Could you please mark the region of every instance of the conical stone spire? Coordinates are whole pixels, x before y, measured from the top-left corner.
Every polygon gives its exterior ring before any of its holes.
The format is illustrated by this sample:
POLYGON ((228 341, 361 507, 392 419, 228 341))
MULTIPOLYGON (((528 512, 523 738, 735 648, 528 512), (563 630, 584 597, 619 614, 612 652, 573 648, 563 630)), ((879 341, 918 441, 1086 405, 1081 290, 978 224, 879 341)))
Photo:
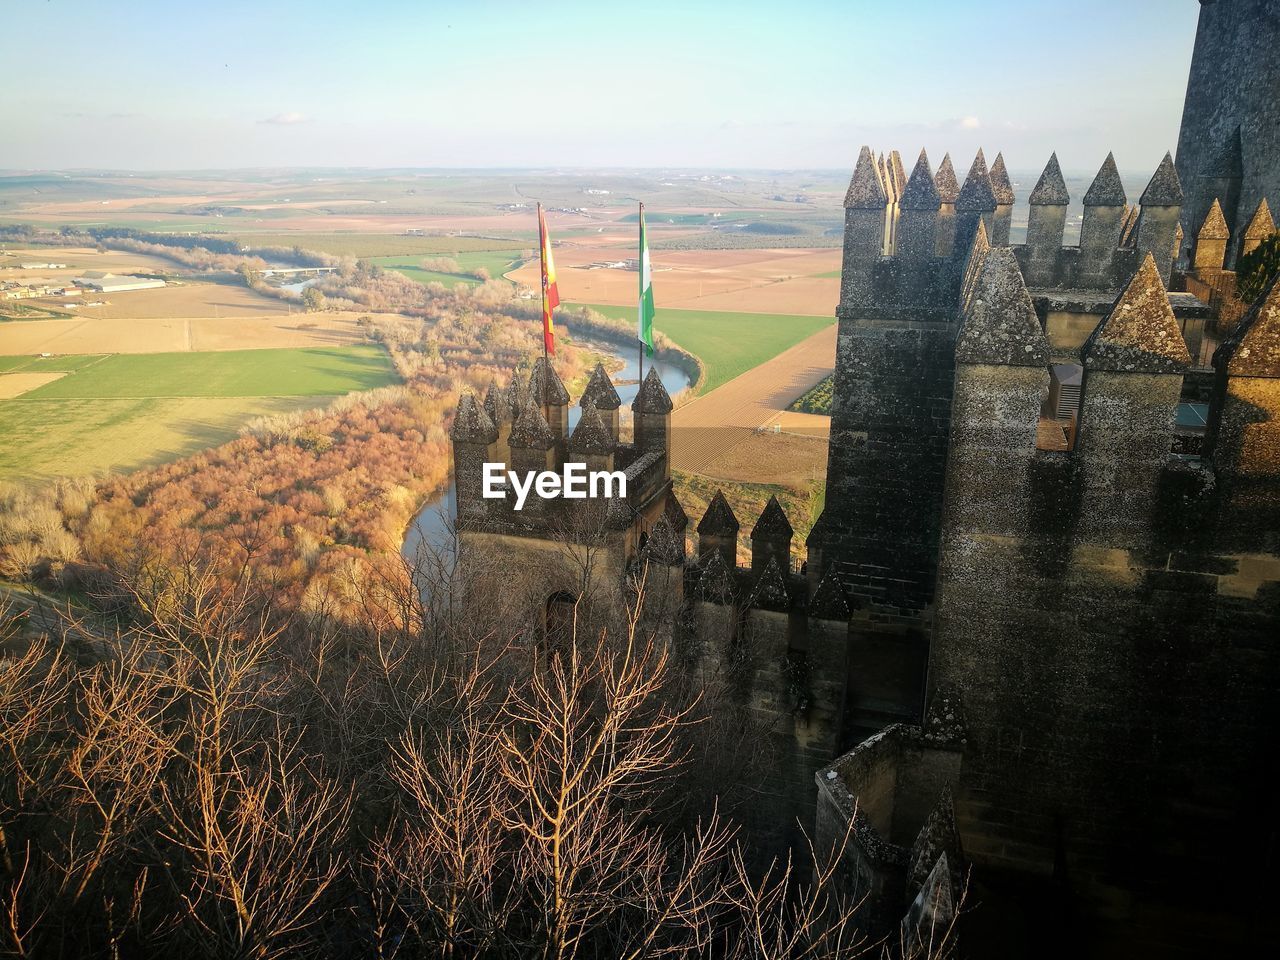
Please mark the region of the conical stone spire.
POLYGON ((887 204, 888 200, 886 192, 876 168, 876 163, 868 146, 862 146, 844 202, 845 209, 883 209, 887 204))
POLYGON ((720 603, 725 603, 731 600, 734 592, 734 583, 732 573, 723 557, 719 551, 711 551, 702 562, 702 569, 698 584, 698 590, 704 600, 720 603))
POLYGON ((786 610, 790 604, 790 598, 785 579, 776 558, 770 556, 752 591, 750 598, 750 606, 777 611, 786 610))
POLYGON ((1266 239, 1276 232, 1276 227, 1267 201, 1264 197, 1259 203, 1252 216, 1243 234, 1243 239, 1247 241, 1260 241, 1266 239))
POLYGON ((1030 196, 1030 204, 1046 206, 1050 205, 1059 206, 1064 206, 1068 204, 1070 199, 1055 151, 1051 156, 1030 196))
POLYGON ((957 200, 960 190, 958 182, 949 153, 945 153, 935 177, 935 183, 941 202, 945 204, 954 204, 957 200))
POLYGON ((1045 367, 1050 361, 1050 347, 1040 324, 1016 258, 1011 248, 997 246, 987 253, 963 321, 956 348, 956 360, 962 363, 1045 367))
POLYGON ((906 179, 904 168, 899 151, 895 149, 890 152, 888 159, 888 175, 892 180, 895 196, 901 197, 905 189, 906 179))
POLYGON ((956 202, 957 210, 976 211, 993 211, 997 203, 983 152, 979 148, 965 181, 961 187, 956 202))
POLYGON ((512 447, 540 450, 549 450, 555 443, 555 437, 538 404, 530 402, 526 404, 513 427, 507 443, 512 447))
POLYGON ((938 210, 941 205, 941 198, 933 177, 926 152, 922 149, 916 164, 905 186, 900 202, 900 207, 904 210, 938 210))
POLYGON ((1083 202, 1084 206, 1124 206, 1128 201, 1120 179, 1113 154, 1109 152, 1100 169, 1086 192, 1083 202))
POLYGON ((1197 234, 1197 241, 1215 240, 1226 241, 1231 235, 1219 200, 1215 198, 1197 234))
POLYGON ((1183 194, 1171 154, 1167 152, 1141 196, 1140 202, 1143 207, 1153 207, 1164 206, 1168 207, 1181 206, 1183 199, 1183 194))
POLYGON ((651 367, 639 389, 635 400, 632 405, 633 411, 641 413, 654 414, 669 413, 673 408, 673 403, 661 379, 656 367, 651 367))
POLYGON ((1012 205, 1015 200, 1014 190, 1008 174, 1003 156, 1001 151, 997 156, 990 169, 989 176, 995 198, 998 205, 1012 205))
POLYGON ((1091 370, 1142 373, 1176 373, 1184 371, 1191 364, 1191 358, 1170 304, 1153 257, 1149 252, 1111 310, 1087 341, 1084 350, 1085 366, 1091 370))
POLYGON ((495 383, 491 383, 487 390, 484 400, 484 407, 487 414, 495 424, 503 422, 510 419, 510 413, 505 394, 495 383))
POLYGON ((1232 329, 1214 355, 1213 364, 1217 370, 1225 370, 1232 377, 1280 378, 1280 275, 1270 284, 1243 319, 1232 329))
POLYGON ((528 401, 528 394, 527 387, 519 373, 514 372, 506 390, 506 401, 510 419, 514 421, 518 420, 528 401))
POLYGON ((586 387, 580 399, 580 405, 585 406, 589 402, 599 410, 615 410, 621 406, 621 400, 607 372, 601 363, 597 363, 591 374, 586 387))
POLYGON ((658 518, 650 531, 645 549, 650 559, 664 565, 673 566, 684 562, 684 549, 683 536, 677 536, 665 514, 658 518))
POLYGON ((472 393, 466 392, 460 398, 450 430, 450 437, 454 442, 482 443, 486 444, 495 442, 498 437, 498 429, 486 412, 483 405, 478 402, 472 393))
POLYGON ((551 364, 549 358, 541 357, 536 360, 530 377, 528 390, 530 399, 539 406, 567 406, 570 401, 569 395, 563 383, 551 364))
POLYGON ((664 504, 664 514, 676 532, 682 534, 688 527, 688 517, 675 494, 669 491, 664 504))
POLYGON ((752 540, 783 541, 788 541, 793 537, 794 531, 775 494, 771 496, 751 532, 752 540))
POLYGON ((614 451, 614 440, 593 403, 588 399, 582 406, 578 422, 569 440, 568 448, 575 453, 606 456, 614 451))
POLYGON ((811 616, 829 620, 845 621, 849 619, 851 612, 840 583, 834 572, 828 571, 823 577, 809 602, 808 611, 811 616))
POLYGON ((717 489, 696 529, 700 535, 706 534, 716 536, 735 537, 740 529, 740 525, 730 506, 721 491, 717 489))

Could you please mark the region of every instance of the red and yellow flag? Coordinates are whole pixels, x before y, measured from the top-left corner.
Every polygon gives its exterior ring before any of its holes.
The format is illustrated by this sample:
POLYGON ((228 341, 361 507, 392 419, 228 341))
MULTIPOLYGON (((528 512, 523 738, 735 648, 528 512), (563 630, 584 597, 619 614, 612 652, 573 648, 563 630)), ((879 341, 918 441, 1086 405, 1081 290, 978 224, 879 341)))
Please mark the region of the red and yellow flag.
POLYGON ((538 215, 541 263, 542 303, 544 344, 547 355, 555 354, 553 310, 560 303, 556 281, 556 277, 550 241, 541 205, 538 203, 538 215))

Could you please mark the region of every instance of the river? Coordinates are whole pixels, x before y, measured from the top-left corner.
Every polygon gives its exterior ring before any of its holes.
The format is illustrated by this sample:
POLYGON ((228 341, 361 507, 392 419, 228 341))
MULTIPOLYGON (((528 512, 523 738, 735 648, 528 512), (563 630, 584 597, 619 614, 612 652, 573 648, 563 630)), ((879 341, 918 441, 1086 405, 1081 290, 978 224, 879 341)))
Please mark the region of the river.
MULTIPOLYGON (((424 545, 437 557, 450 556, 452 520, 456 517, 456 492, 452 478, 444 495, 435 498, 422 508, 407 531, 402 553, 412 560, 424 545)), ((638 382, 618 384, 619 380, 638 381, 638 350, 631 350, 628 357, 614 344, 587 341, 586 345, 603 353, 607 353, 623 361, 625 366, 610 373, 625 410, 629 408, 638 391, 638 382)), ((680 368, 672 364, 645 358, 646 375, 650 366, 656 367, 666 389, 673 396, 691 386, 690 377, 680 368)), ((580 409, 575 405, 569 409, 569 428, 573 429, 580 415, 580 409)))

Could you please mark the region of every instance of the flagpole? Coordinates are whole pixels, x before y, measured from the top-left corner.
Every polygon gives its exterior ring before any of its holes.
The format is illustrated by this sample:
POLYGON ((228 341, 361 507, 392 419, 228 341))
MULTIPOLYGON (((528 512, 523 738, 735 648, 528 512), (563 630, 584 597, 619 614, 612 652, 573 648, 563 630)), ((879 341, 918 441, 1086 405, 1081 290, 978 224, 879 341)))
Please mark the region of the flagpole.
POLYGON ((549 240, 546 234, 541 203, 537 202, 537 209, 539 240, 540 270, 540 285, 542 297, 543 316, 542 333, 544 364, 544 377, 547 382, 543 384, 542 397, 542 410, 544 418, 549 422, 549 408, 547 398, 550 375, 550 365, 546 333, 547 325, 546 321, 549 310, 549 293, 546 282, 547 278, 546 251, 549 246, 549 240))
MULTIPOLYGON (((637 398, 644 381, 644 362, 645 343, 638 335, 639 353, 639 370, 637 398)), ((638 267, 638 275, 643 284, 643 257, 644 253, 643 246, 638 251, 639 256, 638 267)), ((637 331, 639 335, 639 317, 643 310, 643 290, 640 290, 637 303, 638 313, 638 326, 637 331)), ((639 202, 639 227, 641 240, 643 240, 643 202, 639 202)))

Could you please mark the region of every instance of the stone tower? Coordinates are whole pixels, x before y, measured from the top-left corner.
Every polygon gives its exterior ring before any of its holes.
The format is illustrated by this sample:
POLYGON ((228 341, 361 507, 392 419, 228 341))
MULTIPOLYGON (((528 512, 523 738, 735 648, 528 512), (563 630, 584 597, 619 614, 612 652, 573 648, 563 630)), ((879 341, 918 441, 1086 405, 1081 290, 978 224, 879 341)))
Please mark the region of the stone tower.
MULTIPOLYGON (((1180 131, 1176 165, 1185 194, 1182 219, 1184 237, 1194 237, 1215 198, 1220 199, 1227 224, 1235 235, 1264 197, 1280 197, 1280 112, 1277 108, 1277 92, 1280 88, 1280 6, 1272 0, 1202 0, 1180 131)), ((1235 260, 1229 253, 1228 266, 1235 260)))

